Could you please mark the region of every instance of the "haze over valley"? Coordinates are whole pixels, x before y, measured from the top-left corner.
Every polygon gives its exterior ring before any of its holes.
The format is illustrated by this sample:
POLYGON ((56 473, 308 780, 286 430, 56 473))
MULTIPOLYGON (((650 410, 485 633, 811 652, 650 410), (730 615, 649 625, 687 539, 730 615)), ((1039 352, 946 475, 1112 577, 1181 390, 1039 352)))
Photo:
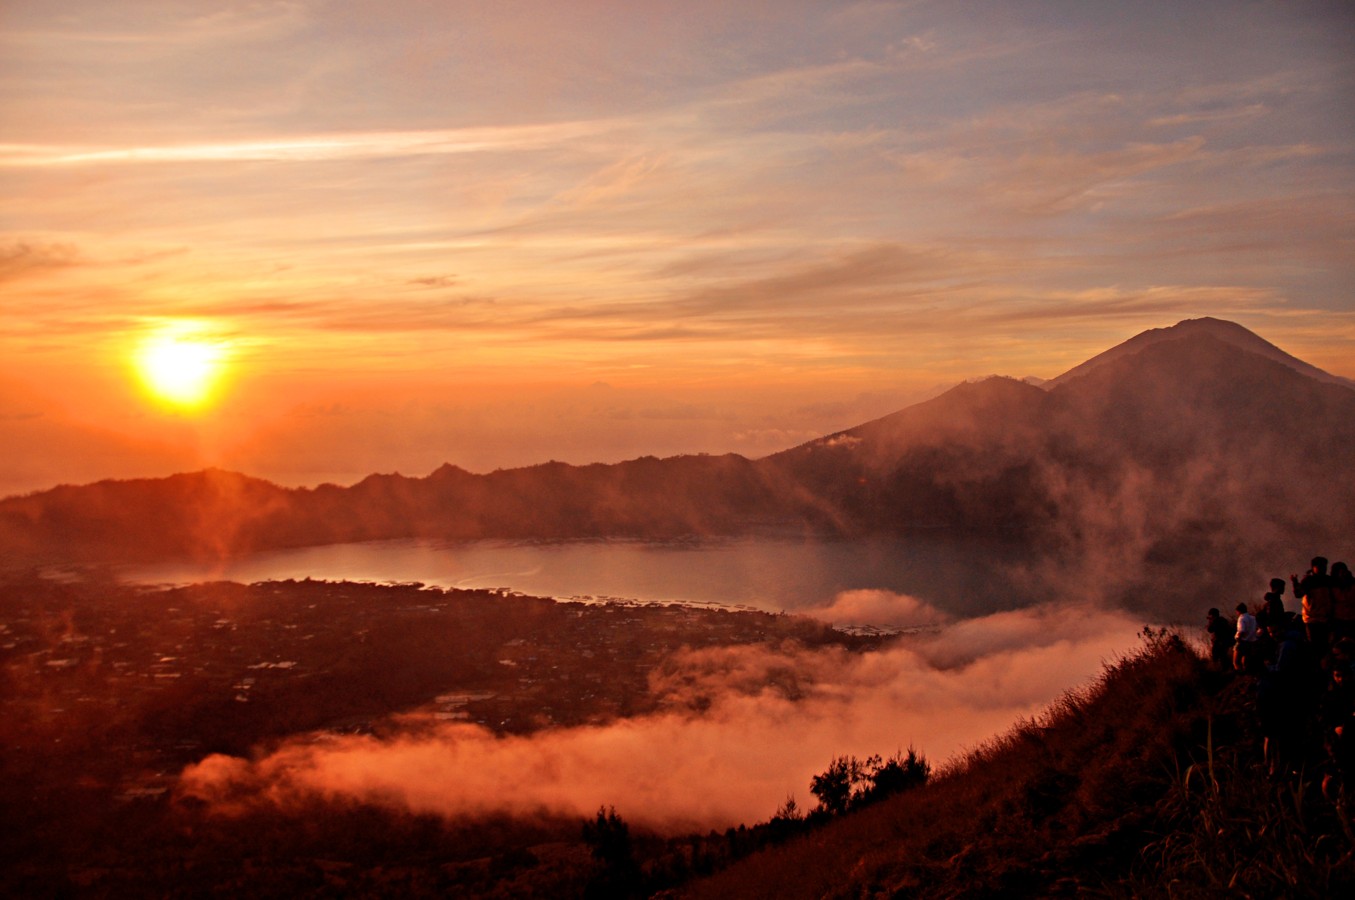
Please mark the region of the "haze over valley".
POLYGON ((1298 581, 1312 559, 1355 560, 1355 11, 1335 1, 1079 4, 1055 0, 557 2, 6 0, 0 27, 0 803, 0 895, 28 897, 237 896, 702 897, 1182 895, 1228 887, 1248 896, 1344 896, 1355 875, 1335 719, 1281 732, 1307 708, 1276 672, 1301 625, 1325 717, 1343 703, 1343 646, 1265 606, 1263 652, 1218 650, 1278 577, 1287 611, 1312 614, 1322 579, 1298 581))

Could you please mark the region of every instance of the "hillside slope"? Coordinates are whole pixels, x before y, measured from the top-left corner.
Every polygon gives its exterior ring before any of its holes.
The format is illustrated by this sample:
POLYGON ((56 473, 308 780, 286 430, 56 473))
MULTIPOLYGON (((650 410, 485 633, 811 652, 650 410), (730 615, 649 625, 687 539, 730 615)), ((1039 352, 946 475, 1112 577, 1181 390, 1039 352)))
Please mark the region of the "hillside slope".
POLYGON ((788 843, 753 855, 710 878, 685 886, 681 896, 693 898, 1006 897, 1076 896, 1338 896, 1355 887, 1355 836, 1341 807, 1323 797, 1314 770, 1270 781, 1264 776, 1252 680, 1216 673, 1176 637, 1154 632, 1141 652, 1108 668, 1100 682, 1071 694, 1045 714, 980 748, 928 784, 845 816, 788 843))

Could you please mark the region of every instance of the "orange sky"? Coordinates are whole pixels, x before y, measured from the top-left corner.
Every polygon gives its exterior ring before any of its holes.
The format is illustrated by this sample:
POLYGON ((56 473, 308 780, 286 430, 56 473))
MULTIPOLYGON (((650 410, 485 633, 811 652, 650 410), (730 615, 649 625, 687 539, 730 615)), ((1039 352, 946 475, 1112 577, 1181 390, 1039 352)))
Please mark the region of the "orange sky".
POLYGON ((988 373, 1051 377, 1141 330, 1204 314, 1234 320, 1328 371, 1355 377, 1355 18, 1346 4, 824 3, 649 3, 95 2, 6 1, 0 8, 0 438, 7 450, 0 495, 78 481, 223 465, 291 484, 355 480, 371 470, 423 474, 445 461, 479 471, 558 458, 576 463, 700 451, 762 455, 897 409, 941 385, 988 373), (165 327, 187 327, 217 351, 222 365, 209 403, 173 408, 150 397, 131 357, 165 327))

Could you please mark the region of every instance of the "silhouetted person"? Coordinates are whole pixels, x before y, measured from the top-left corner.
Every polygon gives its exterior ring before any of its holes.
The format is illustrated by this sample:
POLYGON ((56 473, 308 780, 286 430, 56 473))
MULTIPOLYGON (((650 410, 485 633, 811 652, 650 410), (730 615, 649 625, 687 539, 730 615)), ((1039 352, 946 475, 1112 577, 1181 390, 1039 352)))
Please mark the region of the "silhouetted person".
POLYGON ((1333 599, 1330 578, 1327 572, 1328 559, 1319 556, 1312 559, 1310 568, 1301 581, 1297 575, 1291 576, 1295 597, 1301 602, 1302 618, 1309 640, 1320 654, 1324 654, 1329 647, 1333 612, 1333 599))
POLYGON ((1233 659, 1235 669, 1246 671, 1257 662, 1254 658, 1258 647, 1259 633, 1255 617, 1249 613, 1245 603, 1239 603, 1236 608, 1237 618, 1233 659))
POLYGON ((1324 742, 1329 755, 1327 770, 1323 777, 1322 786, 1324 795, 1333 802, 1340 800, 1355 783, 1355 675, 1347 663, 1338 663, 1331 671, 1331 683, 1325 696, 1322 720, 1324 742))
POLYGON ((1297 768, 1303 746, 1308 713, 1315 701, 1308 690, 1312 668, 1301 628, 1296 622, 1284 621, 1270 624, 1270 635, 1277 647, 1274 662, 1261 667, 1258 682, 1257 705, 1270 776, 1277 776, 1297 768))
POLYGON ((1333 626, 1336 639, 1355 637, 1355 577, 1345 562, 1336 562, 1332 567, 1330 576, 1330 587, 1333 603, 1333 626))
POLYGON ((1270 590, 1264 595, 1262 605, 1256 615, 1258 623, 1258 628, 1264 632, 1272 622, 1280 622, 1285 621, 1285 610, 1283 600, 1286 583, 1283 578, 1271 578, 1270 583, 1270 590))
POLYGON ((1222 616, 1217 608, 1210 608, 1207 613, 1206 630, 1209 637, 1211 658, 1212 662, 1221 669, 1230 668, 1234 641, 1234 626, 1232 622, 1222 616))

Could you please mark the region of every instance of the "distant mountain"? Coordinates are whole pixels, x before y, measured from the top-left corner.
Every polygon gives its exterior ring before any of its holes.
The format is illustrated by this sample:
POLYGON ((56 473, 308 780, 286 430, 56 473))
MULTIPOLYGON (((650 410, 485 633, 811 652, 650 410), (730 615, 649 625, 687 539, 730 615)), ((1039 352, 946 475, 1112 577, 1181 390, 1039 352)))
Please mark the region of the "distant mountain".
POLYGON ((1043 388, 1006 378, 963 384, 938 398, 776 455, 765 461, 839 511, 841 520, 865 531, 898 531, 921 527, 984 530, 1012 534, 1058 559, 1069 579, 1084 579, 1092 592, 1110 584, 1118 597, 1163 581, 1162 574, 1203 559, 1211 565, 1190 575, 1190 591, 1238 591, 1237 574, 1226 570, 1271 556, 1295 561, 1320 552, 1350 554, 1355 525, 1355 390, 1315 377, 1270 353, 1253 353, 1207 329, 1187 328, 1169 340, 1131 341, 1073 377, 1043 388))
POLYGON ((789 521, 828 520, 828 514, 814 515, 815 498, 744 457, 731 455, 637 459, 613 465, 572 466, 557 462, 478 475, 446 464, 425 478, 375 474, 350 487, 324 485, 311 489, 289 489, 236 473, 212 470, 157 479, 109 481, 78 487, 69 486, 0 501, 0 547, 10 560, 54 562, 64 560, 140 561, 167 558, 216 558, 269 549, 399 538, 484 538, 557 539, 620 536, 662 539, 697 534, 736 534, 789 521))
POLYGON ((1204 317, 1199 319, 1184 320, 1171 327, 1148 330, 1080 364, 1067 372, 1043 383, 1045 387, 1051 388, 1081 376, 1102 365, 1135 353, 1152 344, 1206 335, 1244 350, 1279 363, 1317 380, 1355 388, 1355 381, 1328 373, 1292 356, 1240 325, 1224 320, 1204 317))
POLYGON ((843 532, 947 527, 984 530, 1020 528, 1052 514, 1039 472, 1050 447, 1053 405, 1049 395, 1041 389, 1013 379, 993 378, 961 384, 940 396, 866 424, 813 441, 762 460, 762 465, 821 500, 843 532))
POLYGON ((614 465, 571 466, 558 462, 479 475, 446 465, 424 478, 376 474, 353 486, 290 490, 238 474, 210 471, 153 480, 104 482, 0 500, 0 546, 12 560, 92 558, 121 560, 224 555, 274 548, 390 538, 582 538, 744 534, 770 528, 827 535, 903 534, 920 529, 1015 539, 1057 560, 1061 571, 1092 586, 1115 583, 1120 594, 1145 584, 1150 573, 1206 558, 1218 571, 1191 575, 1195 588, 1227 589, 1226 568, 1278 547, 1287 561, 1323 550, 1351 555, 1355 526, 1355 391, 1232 323, 1203 319, 1144 333, 1041 386, 1003 377, 967 383, 893 414, 756 461, 735 455, 637 459, 614 465))

